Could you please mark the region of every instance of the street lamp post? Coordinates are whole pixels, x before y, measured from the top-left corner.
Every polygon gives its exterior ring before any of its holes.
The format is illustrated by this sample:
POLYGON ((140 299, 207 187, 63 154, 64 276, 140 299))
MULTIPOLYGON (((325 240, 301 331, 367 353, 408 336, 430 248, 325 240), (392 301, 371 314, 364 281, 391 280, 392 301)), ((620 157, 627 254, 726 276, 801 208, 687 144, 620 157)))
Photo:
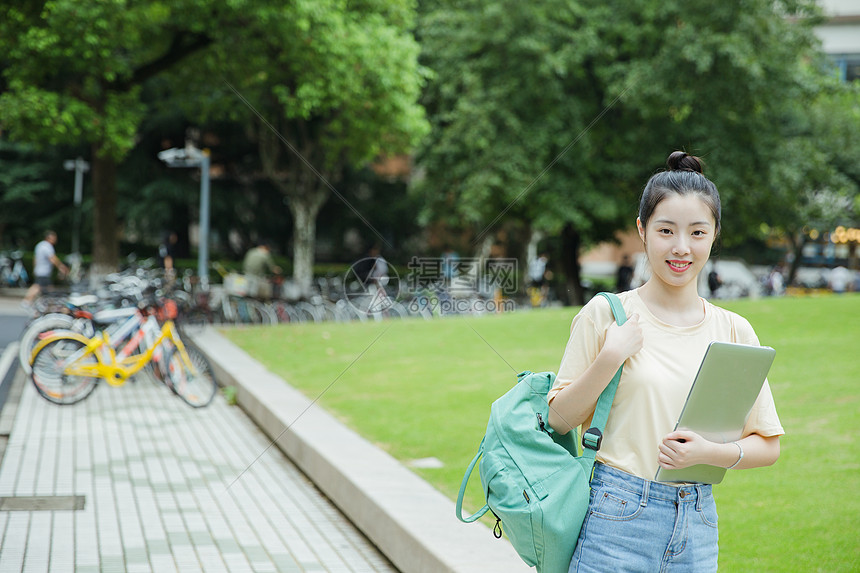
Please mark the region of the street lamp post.
POLYGON ((72 242, 72 252, 76 257, 80 257, 79 242, 81 213, 83 178, 83 174, 89 171, 90 165, 80 157, 73 160, 66 160, 63 164, 65 170, 71 171, 75 171, 74 204, 74 218, 72 242))
POLYGON ((209 177, 210 159, 208 150, 201 150, 187 144, 185 148, 172 148, 158 153, 158 158, 166 163, 168 167, 184 168, 193 167, 200 167, 201 173, 200 208, 198 262, 198 274, 201 286, 206 291, 209 285, 208 277, 210 209, 210 188, 209 177))

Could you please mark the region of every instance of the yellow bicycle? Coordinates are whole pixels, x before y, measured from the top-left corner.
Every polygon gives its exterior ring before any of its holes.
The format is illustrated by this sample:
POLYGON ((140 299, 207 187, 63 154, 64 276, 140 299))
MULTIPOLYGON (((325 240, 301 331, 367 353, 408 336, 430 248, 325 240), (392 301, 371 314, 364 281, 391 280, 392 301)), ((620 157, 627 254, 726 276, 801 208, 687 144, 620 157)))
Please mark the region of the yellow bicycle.
POLYGON ((60 405, 74 404, 88 397, 95 389, 100 379, 112 386, 121 386, 129 378, 151 364, 153 373, 159 378, 176 394, 192 407, 203 407, 211 402, 217 390, 217 384, 211 366, 205 356, 197 348, 183 343, 173 321, 168 319, 159 327, 156 318, 150 314, 142 323, 140 331, 118 351, 111 343, 108 333, 101 332, 90 338, 73 331, 58 331, 39 342, 31 353, 32 379, 37 390, 45 399, 60 405))

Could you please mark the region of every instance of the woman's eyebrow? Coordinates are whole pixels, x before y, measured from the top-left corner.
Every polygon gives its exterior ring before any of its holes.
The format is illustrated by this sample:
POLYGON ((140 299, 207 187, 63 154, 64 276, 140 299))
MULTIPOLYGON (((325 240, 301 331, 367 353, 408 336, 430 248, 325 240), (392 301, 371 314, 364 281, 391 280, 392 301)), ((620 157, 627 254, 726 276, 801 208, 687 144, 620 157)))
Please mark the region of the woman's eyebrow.
MULTIPOLYGON (((689 226, 700 226, 702 225, 713 226, 711 222, 705 221, 696 221, 689 224, 689 226)), ((666 219, 659 219, 654 222, 660 224, 676 225, 678 224, 674 221, 666 219)))

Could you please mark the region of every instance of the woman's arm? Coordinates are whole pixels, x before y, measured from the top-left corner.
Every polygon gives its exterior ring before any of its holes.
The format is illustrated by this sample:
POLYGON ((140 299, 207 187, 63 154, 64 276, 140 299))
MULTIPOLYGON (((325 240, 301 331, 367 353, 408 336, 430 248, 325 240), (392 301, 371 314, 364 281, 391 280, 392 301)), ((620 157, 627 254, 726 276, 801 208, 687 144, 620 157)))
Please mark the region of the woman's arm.
POLYGON ((698 464, 705 464, 736 469, 747 469, 772 465, 779 458, 780 452, 779 436, 764 437, 758 434, 752 434, 738 441, 720 444, 706 440, 696 433, 688 431, 674 431, 665 437, 659 447, 658 462, 664 469, 679 469, 698 464), (744 458, 740 459, 742 450, 744 458))
POLYGON ((593 411, 601 393, 609 383, 620 366, 631 356, 638 352, 642 347, 643 339, 641 328, 638 323, 638 314, 632 314, 622 327, 614 323, 608 329, 604 344, 596 358, 580 377, 561 390, 550 403, 549 412, 549 422, 553 430, 561 434, 566 434, 572 429, 582 424, 593 411))

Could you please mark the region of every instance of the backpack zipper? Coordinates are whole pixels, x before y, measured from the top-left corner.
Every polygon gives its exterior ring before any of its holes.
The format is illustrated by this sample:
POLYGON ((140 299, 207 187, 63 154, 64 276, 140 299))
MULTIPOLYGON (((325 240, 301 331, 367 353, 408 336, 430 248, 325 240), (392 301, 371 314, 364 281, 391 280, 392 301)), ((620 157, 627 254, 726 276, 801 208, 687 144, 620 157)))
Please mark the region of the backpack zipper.
POLYGON ((546 425, 540 412, 539 411, 536 415, 538 422, 539 429, 548 435, 550 435, 550 433, 546 427, 546 425))

